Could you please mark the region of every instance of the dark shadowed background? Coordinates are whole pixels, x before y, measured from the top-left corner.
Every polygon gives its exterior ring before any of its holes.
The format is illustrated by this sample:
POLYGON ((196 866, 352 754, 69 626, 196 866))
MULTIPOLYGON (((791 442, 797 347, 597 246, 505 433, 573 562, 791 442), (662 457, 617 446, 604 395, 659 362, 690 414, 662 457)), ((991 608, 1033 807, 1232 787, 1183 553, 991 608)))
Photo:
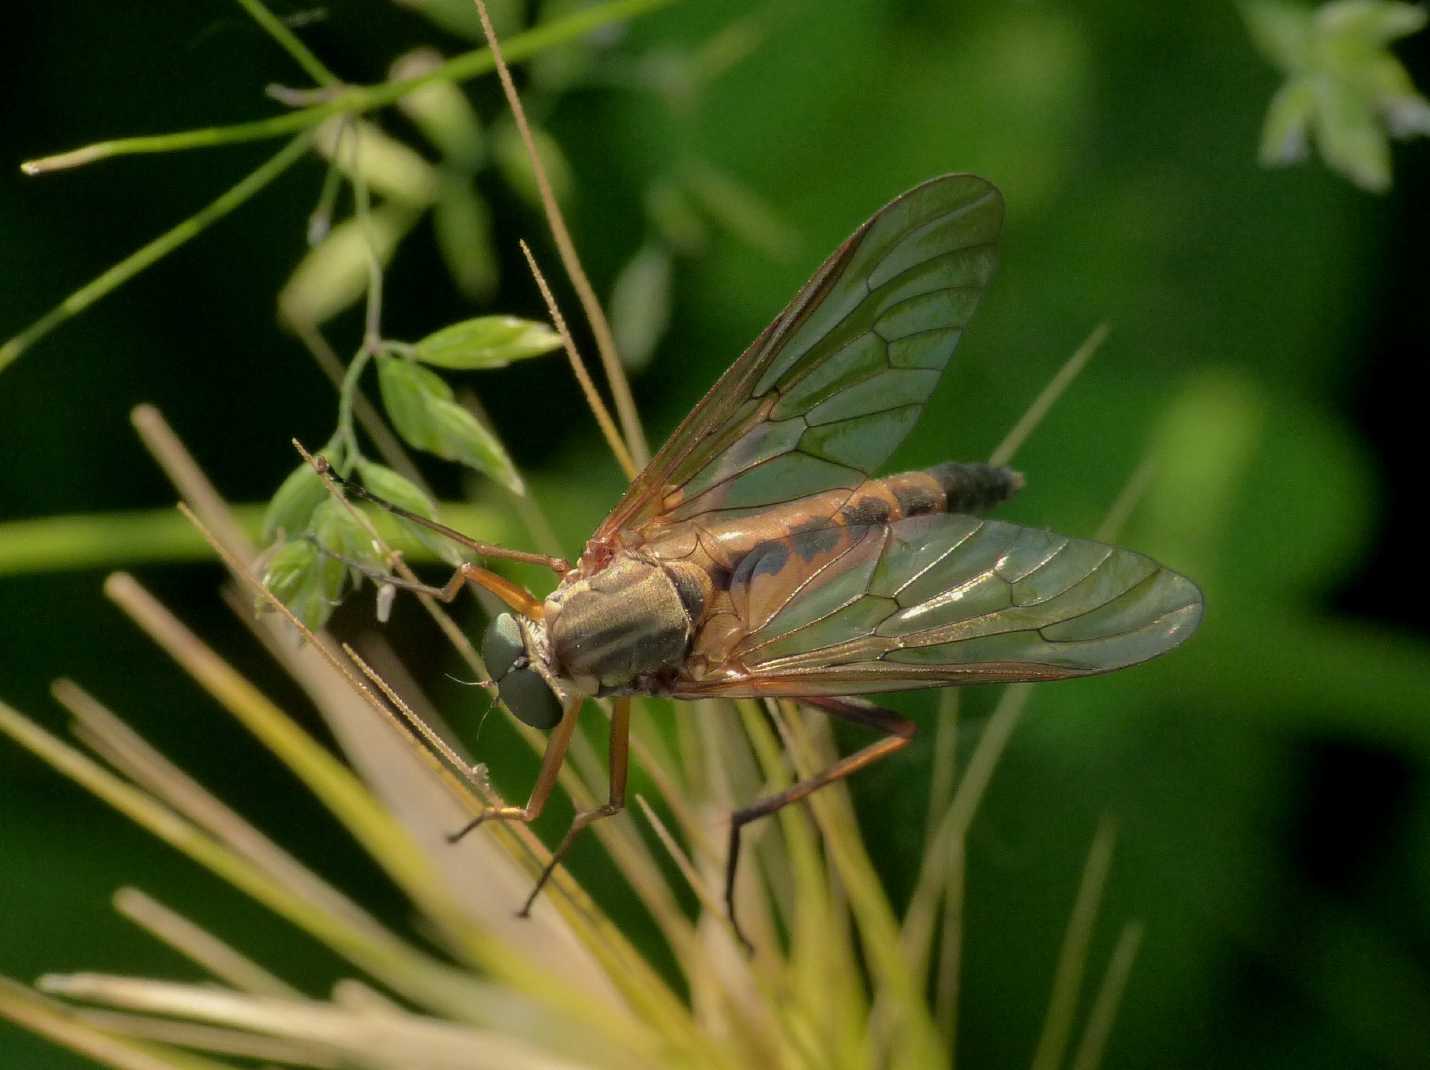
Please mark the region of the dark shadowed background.
MULTIPOLYGON (((1149 452, 1157 473, 1119 539, 1196 578, 1208 601, 1200 635, 1171 657, 1128 673, 1039 689, 972 832, 960 1045, 965 1066, 1007 1066, 1030 1057, 1083 858, 1100 815, 1119 819, 1118 848, 1092 954, 1100 962, 1126 918, 1148 926, 1109 1051, 1109 1066, 1423 1066, 1430 1048, 1430 605, 1422 525, 1429 152, 1422 142, 1396 147, 1394 190, 1370 196, 1320 166, 1267 172, 1255 160, 1262 115, 1279 81, 1230 5, 749 3, 682 4, 629 25, 589 79, 545 100, 541 115, 576 176, 566 208, 599 291, 657 232, 645 205, 670 186, 687 191, 704 238, 674 257, 669 328, 633 388, 657 443, 834 246, 887 199, 937 172, 972 170, 998 183, 1009 203, 1000 273, 923 421, 897 457, 900 467, 983 457, 1098 322, 1112 325, 1107 345, 1017 458, 1029 486, 1007 515, 1087 536, 1149 452), (693 54, 730 27, 745 55, 709 83, 683 90, 693 54)), ((0 520, 163 507, 175 498, 128 424, 135 403, 157 404, 226 496, 261 503, 295 463, 288 438, 321 443, 333 428, 335 395, 306 352, 275 324, 274 296, 299 257, 324 168, 307 160, 233 216, 35 347, 0 376, 0 520)), ((276 148, 268 142, 106 162, 46 177, 21 177, 19 160, 108 137, 228 123, 272 113, 266 83, 301 84, 301 72, 231 3, 20 4, 7 9, 8 61, 0 75, 0 336, 13 333, 126 253, 201 206, 276 148)), ((335 963, 13 746, 0 745, 0 973, 28 980, 49 969, 190 975, 188 966, 115 917, 107 899, 120 882, 155 890, 299 984, 324 985, 335 963)), ((0 696, 51 727, 64 723, 47 692, 54 677, 75 677, 285 844, 390 918, 405 906, 322 810, 102 598, 103 569, 38 566, 0 574, 0 696)), ((561 357, 458 379, 477 393, 573 556, 623 485, 561 357)), ((542 316, 514 247, 524 237, 554 266, 541 217, 494 179, 486 183, 504 279, 489 304, 465 301, 448 277, 426 223, 402 244, 388 274, 385 328, 407 339, 484 310, 542 316)), ((911 695, 897 701, 929 730, 910 751, 858 778, 853 791, 896 901, 907 895, 922 840, 934 700, 911 695)), ((471 45, 381 0, 333 0, 301 33, 344 79, 376 82, 399 51, 428 42, 452 53, 471 45)), ((302 705, 216 596, 217 565, 150 561, 129 566, 213 644, 298 711, 302 705)), ((414 613, 400 610, 390 630, 452 710, 480 704, 414 613)), ((0 1027, 5 1066, 79 1066, 10 1027, 0 1027)), ((507 736, 494 726, 476 750, 510 791, 529 781, 529 762, 503 767, 507 736)), ((436 461, 425 470, 444 498, 510 499, 436 461)), ((575 858, 594 893, 623 916, 593 850, 575 858)), ((484 119, 502 114, 493 81, 467 85, 484 119)), ((1426 82, 1426 36, 1399 49, 1426 82)), ((352 313, 330 331, 344 353, 359 339, 352 313)), ((354 606, 339 626, 366 627, 369 608, 354 606)), ((997 695, 969 693, 964 707, 976 716, 997 695)))

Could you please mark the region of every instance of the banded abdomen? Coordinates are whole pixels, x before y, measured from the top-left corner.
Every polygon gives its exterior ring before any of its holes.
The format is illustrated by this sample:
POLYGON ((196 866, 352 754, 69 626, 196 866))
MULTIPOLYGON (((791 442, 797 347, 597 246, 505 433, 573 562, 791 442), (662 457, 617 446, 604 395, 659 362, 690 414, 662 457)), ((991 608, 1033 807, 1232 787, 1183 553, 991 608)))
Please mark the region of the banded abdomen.
POLYGON ((1024 484, 1021 474, 1011 469, 984 464, 947 462, 930 468, 867 481, 852 489, 833 489, 760 510, 708 514, 651 531, 639 551, 665 561, 689 560, 717 571, 734 569, 742 558, 760 544, 801 532, 829 528, 889 523, 907 517, 940 512, 981 512, 1009 498, 1024 484))
MULTIPOLYGON (((827 531, 830 538, 816 540, 822 550, 834 555, 849 537, 859 537, 867 528, 930 513, 983 511, 1011 497, 1023 484, 1022 476, 1009 468, 949 462, 925 469, 867 481, 852 489, 838 489, 800 498, 785 504, 735 515, 708 514, 649 532, 647 541, 634 550, 634 556, 660 565, 665 575, 681 584, 684 606, 691 611, 691 634, 700 629, 706 643, 706 657, 738 638, 728 594, 732 577, 753 551, 800 533, 827 531), (715 619, 729 617, 730 633, 723 642, 714 640, 722 631, 715 619)), ((814 561, 789 562, 792 582, 815 566, 814 561)), ((774 558, 765 554, 768 568, 774 558)))

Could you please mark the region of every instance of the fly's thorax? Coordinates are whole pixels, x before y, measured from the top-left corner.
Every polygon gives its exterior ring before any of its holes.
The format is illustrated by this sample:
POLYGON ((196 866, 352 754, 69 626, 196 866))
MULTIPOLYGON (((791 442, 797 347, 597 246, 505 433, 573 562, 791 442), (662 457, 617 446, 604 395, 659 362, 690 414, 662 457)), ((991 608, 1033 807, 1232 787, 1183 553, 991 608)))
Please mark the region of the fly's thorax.
POLYGON ((692 634, 703 612, 710 588, 709 576, 696 567, 681 562, 661 563, 624 551, 594 575, 569 577, 545 603, 545 630, 552 660, 561 674, 576 681, 593 680, 605 689, 626 687, 641 675, 679 666, 684 657, 692 634))

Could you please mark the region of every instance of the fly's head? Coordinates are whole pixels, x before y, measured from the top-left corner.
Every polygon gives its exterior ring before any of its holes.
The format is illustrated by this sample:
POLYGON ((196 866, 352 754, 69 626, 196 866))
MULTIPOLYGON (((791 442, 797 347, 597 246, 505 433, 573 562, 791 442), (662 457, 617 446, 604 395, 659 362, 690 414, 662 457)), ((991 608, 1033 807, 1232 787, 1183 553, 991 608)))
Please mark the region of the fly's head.
POLYGON ((555 727, 562 719, 563 701, 555 689, 556 685, 546 668, 539 649, 541 636, 532 634, 541 624, 517 620, 513 615, 504 613, 495 618, 488 627, 483 638, 481 653, 501 700, 521 721, 534 728, 545 730, 555 727))

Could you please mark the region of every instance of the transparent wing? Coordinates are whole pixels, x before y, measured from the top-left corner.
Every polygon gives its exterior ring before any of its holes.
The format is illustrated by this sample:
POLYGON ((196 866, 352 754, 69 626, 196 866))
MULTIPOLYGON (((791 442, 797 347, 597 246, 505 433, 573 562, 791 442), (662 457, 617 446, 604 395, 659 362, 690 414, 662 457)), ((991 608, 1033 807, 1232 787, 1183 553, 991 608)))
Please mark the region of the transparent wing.
POLYGON ((1003 216, 1002 197, 994 186, 973 175, 945 175, 922 184, 883 207, 827 260, 789 305, 709 391, 638 478, 598 531, 597 539, 640 527, 654 517, 676 522, 718 510, 753 510, 839 487, 853 488, 889 456, 918 418, 996 266, 996 243, 1003 216))
POLYGON ((825 695, 908 689, 945 684, 1056 679, 1111 671, 1155 657, 1182 642, 1195 629, 1202 612, 1202 594, 1192 582, 1140 554, 1095 542, 970 516, 940 514, 905 519, 889 525, 807 532, 757 546, 731 575, 728 609, 706 621, 693 646, 715 672, 680 683, 677 695, 825 695))

